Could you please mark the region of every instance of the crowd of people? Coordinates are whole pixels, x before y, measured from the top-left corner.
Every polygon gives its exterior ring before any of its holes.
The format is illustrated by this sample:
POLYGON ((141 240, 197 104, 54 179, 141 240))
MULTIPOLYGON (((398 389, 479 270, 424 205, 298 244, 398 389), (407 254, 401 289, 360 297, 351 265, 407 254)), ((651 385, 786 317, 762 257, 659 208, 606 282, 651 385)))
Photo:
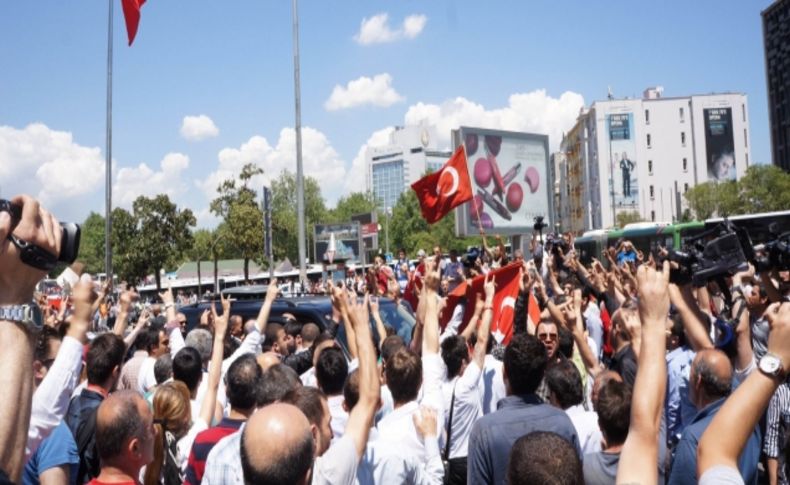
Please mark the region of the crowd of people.
POLYGON ((23 195, 13 200, 23 208, 20 221, 0 211, 0 386, 9 398, 0 408, 0 483, 83 484, 463 484, 756 483, 764 476, 773 484, 787 483, 790 393, 786 379, 790 366, 790 278, 786 271, 755 272, 752 267, 727 279, 732 300, 714 283, 699 287, 671 278, 672 262, 645 257, 628 242, 608 250, 588 267, 578 260, 570 238, 553 248, 534 241, 530 259, 517 250, 510 259, 500 238, 492 249, 485 244, 473 260, 452 251, 446 259, 439 246, 413 264, 402 251, 393 270, 379 258, 366 277, 347 284, 324 283, 334 311, 326 328, 289 318, 284 325, 269 318, 279 289, 271 283, 256 319, 244 322, 226 298, 190 329, 171 290, 160 293, 161 303, 139 314, 132 312, 137 294, 122 290, 104 330, 96 331, 95 320, 110 290, 77 283, 65 308, 34 319, 34 288, 45 273, 21 261, 19 248, 6 239, 10 233, 57 256, 60 246, 59 222, 35 200, 23 195), (417 317, 411 340, 393 334, 379 317, 379 296, 392 297, 417 317), (510 314, 495 304, 504 269, 519 270, 519 289, 510 314), (454 299, 455 290, 477 277, 480 292, 454 299), (512 324, 512 336, 505 340, 491 330, 512 324))

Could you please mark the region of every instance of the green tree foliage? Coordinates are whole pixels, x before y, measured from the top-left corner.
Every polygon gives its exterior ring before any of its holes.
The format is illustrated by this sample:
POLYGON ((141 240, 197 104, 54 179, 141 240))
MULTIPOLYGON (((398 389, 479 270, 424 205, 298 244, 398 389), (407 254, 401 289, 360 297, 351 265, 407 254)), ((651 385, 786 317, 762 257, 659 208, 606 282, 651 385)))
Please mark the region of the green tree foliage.
POLYGON ((739 181, 713 182, 706 182, 688 190, 685 195, 691 210, 698 220, 704 220, 715 215, 722 216, 786 210, 790 207, 790 175, 772 165, 753 165, 747 169, 746 174, 739 181))
POLYGON ((718 206, 717 197, 717 185, 713 182, 708 182, 699 184, 685 192, 684 196, 686 199, 692 212, 698 220, 704 220, 710 218, 716 211, 718 206))
MULTIPOLYGON (((298 243, 296 182, 295 175, 286 171, 282 171, 278 178, 272 181, 272 213, 273 249, 275 260, 281 260, 286 257, 295 263, 298 261, 298 243)), ((304 178, 305 222, 308 254, 313 252, 313 224, 325 222, 327 212, 318 181, 310 176, 304 178)))
POLYGON ((328 211, 327 218, 327 222, 334 223, 350 222, 352 216, 372 212, 376 210, 376 203, 371 192, 354 192, 345 197, 341 197, 338 201, 335 208, 328 211))
MULTIPOLYGON (((453 213, 449 214, 437 223, 430 225, 423 219, 416 194, 411 189, 402 193, 392 211, 392 215, 389 222, 390 238, 390 248, 392 252, 404 247, 408 255, 414 255, 420 248, 430 252, 433 246, 440 245, 444 252, 452 248, 464 252, 468 246, 479 246, 481 243, 479 238, 459 238, 455 236, 455 218, 453 213)), ((383 217, 379 217, 379 222, 382 226, 382 230, 379 234, 379 246, 383 247, 385 223, 383 217)))
POLYGON ((105 260, 105 218, 101 215, 92 211, 81 226, 81 237, 78 257, 78 261, 85 265, 84 271, 88 273, 93 274, 104 272, 105 260))
POLYGON ((635 211, 625 211, 623 212, 618 212, 616 216, 616 221, 617 227, 622 228, 631 223, 642 222, 643 220, 639 212, 635 211))
POLYGON ((263 214, 256 200, 256 191, 249 187, 249 182, 255 175, 262 174, 264 170, 249 162, 243 167, 239 176, 239 183, 234 179, 224 180, 217 189, 219 196, 211 202, 210 208, 213 213, 223 218, 228 229, 222 233, 226 242, 230 249, 244 260, 244 273, 245 279, 249 280, 249 261, 253 259, 263 260, 264 237, 263 214))

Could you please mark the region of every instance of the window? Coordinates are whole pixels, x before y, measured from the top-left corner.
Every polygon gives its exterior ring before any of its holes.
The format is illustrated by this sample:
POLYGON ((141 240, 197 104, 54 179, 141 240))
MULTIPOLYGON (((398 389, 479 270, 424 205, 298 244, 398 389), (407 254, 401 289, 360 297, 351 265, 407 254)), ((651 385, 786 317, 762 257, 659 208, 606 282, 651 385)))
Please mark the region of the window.
POLYGON ((686 144, 686 137, 685 132, 681 132, 681 142, 682 146, 685 146, 686 144))
POLYGON ((688 171, 687 170, 687 158, 683 158, 682 161, 682 167, 684 172, 688 171))
POLYGON ((745 156, 745 163, 748 168, 749 165, 749 160, 748 153, 746 153, 745 156))
POLYGON ((688 183, 684 183, 684 193, 688 192, 689 188, 689 184, 688 183))
POLYGON ((646 108, 645 113, 645 123, 648 124, 650 123, 649 109, 648 111, 646 108))
POLYGON ((746 115, 745 104, 742 104, 742 119, 745 123, 746 121, 746 115))
POLYGON ((648 171, 652 176, 653 170, 653 164, 652 160, 648 160, 648 171))
POLYGON ((743 131, 744 137, 744 146, 747 147, 748 147, 748 143, 747 130, 745 127, 743 131))
POLYGON ((646 135, 646 139, 647 147, 650 148, 651 146, 651 135, 649 134, 646 135))
POLYGON ((655 186, 651 185, 649 187, 649 194, 652 200, 653 197, 654 199, 654 187, 655 186))
POLYGON ((655 222, 653 221, 657 220, 655 218, 655 211, 653 210, 651 210, 651 221, 655 222))
POLYGON ((680 121, 682 124, 684 121, 684 107, 680 107, 679 109, 679 113, 680 121))

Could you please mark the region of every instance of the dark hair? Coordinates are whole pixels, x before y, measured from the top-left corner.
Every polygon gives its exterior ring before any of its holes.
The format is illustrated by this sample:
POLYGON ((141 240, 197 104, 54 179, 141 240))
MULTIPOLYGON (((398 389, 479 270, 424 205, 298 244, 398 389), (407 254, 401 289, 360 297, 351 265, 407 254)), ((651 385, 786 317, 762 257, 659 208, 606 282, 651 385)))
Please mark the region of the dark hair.
POLYGON ((670 317, 672 321, 671 334, 674 338, 675 336, 678 340, 678 345, 682 346, 686 344, 686 337, 682 317, 676 313, 670 317))
POLYGON ((573 334, 567 329, 563 326, 558 326, 558 349, 559 353, 569 359, 573 358, 574 343, 573 334))
POLYGON ((547 363, 547 356, 545 347, 535 336, 527 334, 519 334, 514 336, 505 351, 504 362, 504 368, 512 393, 517 395, 534 393, 542 381, 547 363))
POLYGON ((523 436, 516 441, 511 449, 507 472, 507 484, 512 485, 540 485, 544 484, 583 485, 584 481, 581 461, 573 445, 555 433, 536 431, 523 436))
POLYGON ((254 408, 257 404, 260 384, 263 374, 262 370, 253 354, 247 354, 240 357, 231 364, 226 374, 226 395, 232 408, 240 410, 246 410, 254 408))
POLYGON ((173 369, 173 378, 184 383, 191 392, 195 391, 199 385, 202 374, 202 360, 199 351, 191 347, 184 347, 174 356, 172 365, 173 369))
POLYGON ((284 325, 284 329, 286 333, 294 338, 300 335, 303 325, 297 321, 293 321, 289 319, 284 325))
POLYGON ((459 374, 461 368, 464 362, 469 360, 469 353, 466 341, 464 337, 457 335, 446 338, 441 344, 441 355, 447 369, 447 378, 452 379, 459 374))
POLYGON ((358 369, 354 369, 349 375, 344 386, 343 391, 344 400, 349 411, 359 402, 359 392, 360 378, 358 369))
POLYGON ((236 339, 227 334, 223 342, 223 360, 228 358, 234 354, 236 350, 240 347, 240 343, 238 343, 236 339))
POLYGON ((89 384, 98 385, 104 384, 112 375, 114 369, 121 366, 125 357, 126 349, 125 343, 121 337, 112 333, 105 333, 95 338, 91 343, 86 358, 87 378, 89 384))
POLYGON ((50 342, 55 341, 62 341, 62 336, 58 330, 48 325, 43 325, 38 334, 36 340, 34 352, 34 360, 44 363, 50 359, 49 350, 50 342))
POLYGON ((714 400, 730 395, 732 384, 732 375, 731 373, 723 380, 708 363, 703 356, 695 362, 693 370, 700 380, 705 395, 714 400))
POLYGON ((551 366, 546 370, 545 377, 546 384, 562 409, 566 409, 572 406, 583 403, 583 388, 580 374, 574 363, 566 359, 551 366))
MULTIPOLYGON (((107 460, 120 456, 128 440, 140 436, 142 429, 142 421, 136 400, 142 398, 134 391, 120 391, 122 399, 118 399, 117 411, 113 419, 107 422, 96 419, 95 442, 100 460, 107 460)), ((108 405, 106 399, 99 407, 108 405)))
POLYGON ((315 341, 318 337, 320 333, 320 328, 316 324, 312 323, 308 323, 302 326, 300 333, 303 342, 307 342, 311 343, 315 341))
POLYGON ((337 395, 341 393, 346 379, 348 375, 348 364, 342 350, 335 347, 331 347, 323 350, 320 354, 315 367, 315 376, 319 387, 328 395, 337 395))
POLYGON ((244 483, 249 484, 289 484, 296 483, 305 476, 313 464, 314 446, 314 440, 312 434, 308 431, 293 446, 283 450, 282 456, 275 460, 268 460, 267 466, 263 468, 257 468, 251 463, 249 455, 251 450, 247 450, 246 439, 247 427, 242 432, 240 451, 241 462, 244 476, 244 483))
POLYGON ((406 346, 403 338, 398 335, 393 335, 385 338, 384 339, 381 345, 381 355, 382 361, 386 364, 392 356, 400 349, 406 346))
POLYGON ((159 336, 161 329, 151 326, 142 331, 136 338, 136 344, 138 349, 141 350, 149 351, 153 348, 157 347, 159 343, 159 336))
POLYGON ((279 332, 285 328, 282 325, 277 323, 270 323, 266 326, 265 333, 265 337, 262 346, 264 352, 271 350, 273 346, 277 341, 279 332))
POLYGON ((410 350, 404 347, 396 351, 387 362, 385 369, 386 380, 394 401, 397 404, 405 403, 413 400, 417 397, 422 380, 422 363, 420 357, 410 350))
POLYGON ((157 385, 161 384, 169 379, 173 376, 173 367, 172 358, 169 353, 165 353, 157 358, 154 365, 154 374, 157 385))
POLYGON ((313 387, 303 386, 293 390, 282 399, 282 402, 292 404, 301 410, 307 418, 310 423, 320 427, 321 422, 325 416, 322 402, 326 399, 325 395, 318 389, 313 387))
POLYGON ((275 402, 280 400, 287 394, 298 387, 302 385, 299 377, 293 369, 283 364, 275 364, 263 373, 260 387, 258 395, 258 406, 261 407, 275 402))
POLYGON ((597 407, 598 419, 600 428, 608 445, 613 446, 623 444, 628 434, 628 430, 630 425, 631 403, 631 391, 629 386, 623 382, 613 380, 609 380, 602 387, 599 393, 597 407))

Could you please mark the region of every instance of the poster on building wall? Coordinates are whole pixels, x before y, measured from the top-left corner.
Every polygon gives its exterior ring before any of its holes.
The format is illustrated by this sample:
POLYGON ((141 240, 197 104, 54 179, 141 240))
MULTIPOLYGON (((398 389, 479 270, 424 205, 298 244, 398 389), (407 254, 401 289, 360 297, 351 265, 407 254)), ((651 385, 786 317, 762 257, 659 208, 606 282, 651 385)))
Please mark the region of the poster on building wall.
POLYGON ((613 201, 613 208, 616 213, 622 210, 638 210, 638 182, 637 173, 636 146, 633 129, 633 113, 613 113, 606 116, 609 135, 610 160, 609 165, 609 183, 610 195, 613 201))
POLYGON ((725 108, 709 108, 703 110, 705 126, 707 166, 709 179, 718 181, 727 180, 732 180, 736 178, 733 130, 732 123, 732 112, 730 107, 725 108))
POLYGON ((553 181, 550 177, 548 147, 548 136, 534 134, 462 127, 455 134, 456 146, 461 143, 465 144, 467 160, 474 196, 471 201, 459 207, 457 211, 456 228, 459 235, 477 235, 481 229, 489 233, 510 234, 531 234, 536 217, 542 216, 549 228, 553 228, 551 195, 553 191, 553 181))
POLYGON ((314 224, 314 248, 317 261, 327 261, 325 262, 344 261, 350 263, 355 263, 360 262, 360 247, 361 237, 360 224, 357 220, 349 223, 329 224, 314 224))

